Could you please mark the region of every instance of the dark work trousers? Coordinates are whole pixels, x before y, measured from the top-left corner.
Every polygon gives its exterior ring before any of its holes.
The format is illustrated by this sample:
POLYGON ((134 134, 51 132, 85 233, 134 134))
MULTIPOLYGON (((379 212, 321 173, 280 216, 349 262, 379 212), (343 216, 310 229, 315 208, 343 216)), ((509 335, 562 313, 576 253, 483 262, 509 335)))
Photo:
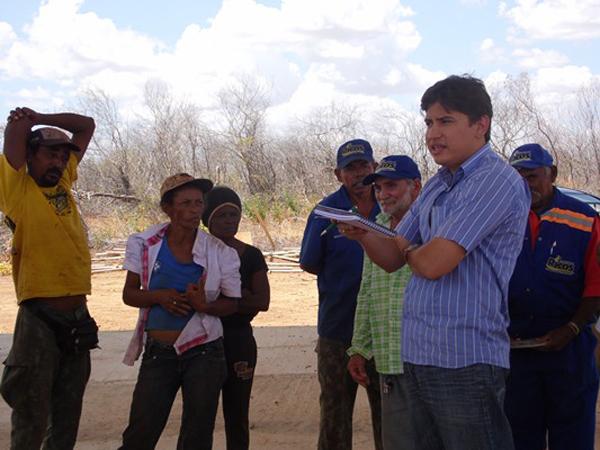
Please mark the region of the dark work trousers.
POLYGON ((214 424, 218 405, 219 393, 226 375, 223 342, 220 338, 214 341, 194 347, 181 354, 177 355, 172 345, 157 341, 149 337, 147 340, 138 378, 133 395, 128 426, 123 434, 123 444, 120 450, 150 450, 154 449, 167 422, 175 396, 181 387, 183 407, 177 450, 212 450, 214 424))
MULTIPOLYGON (((319 337, 317 346, 318 362, 318 376, 321 389, 320 400, 320 424, 318 446, 318 450, 352 450, 352 418, 358 385, 352 378, 347 369, 347 365, 349 358, 346 353, 348 346, 344 343, 319 337)), ((374 440, 376 450, 383 450, 381 424, 381 404, 379 378, 372 358, 366 366, 370 382, 366 390, 370 406, 374 440)))
POLYGON ((12 410, 11 450, 39 450, 42 445, 45 450, 69 450, 74 448, 76 440, 81 412, 84 391, 90 375, 90 355, 88 350, 75 354, 65 354, 58 348, 54 333, 45 322, 36 315, 37 310, 41 309, 54 320, 64 324, 81 319, 89 315, 85 305, 71 312, 57 311, 40 302, 25 301, 19 308, 13 338, 13 345, 6 360, 0 390, 3 397, 12 410))
POLYGON ((227 363, 227 378, 222 388, 223 408, 226 436, 227 450, 249 450, 249 408, 253 379, 257 358, 257 348, 251 325, 245 326, 228 326, 224 328, 224 337, 225 355, 227 363))
MULTIPOLYGON (((596 420, 596 405, 599 384, 593 356, 588 357, 589 369, 578 372, 575 367, 562 370, 532 370, 527 367, 512 367, 507 383, 506 412, 512 428, 516 450, 542 450, 548 448, 552 450, 594 450, 596 420)), ((585 365, 581 362, 580 367, 585 365)))

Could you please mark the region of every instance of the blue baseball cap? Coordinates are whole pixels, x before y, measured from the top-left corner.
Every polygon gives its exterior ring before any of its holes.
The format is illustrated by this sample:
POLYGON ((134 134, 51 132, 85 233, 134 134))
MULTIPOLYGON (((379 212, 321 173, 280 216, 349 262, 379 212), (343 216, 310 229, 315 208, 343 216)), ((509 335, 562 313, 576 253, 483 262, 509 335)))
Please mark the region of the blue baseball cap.
POLYGON ((361 139, 355 139, 342 144, 337 151, 337 169, 343 169, 352 162, 358 160, 364 160, 370 162, 374 162, 372 147, 368 141, 361 139))
POLYGON ((421 179, 421 175, 417 165, 411 158, 405 155, 393 155, 385 157, 381 160, 375 172, 365 177, 362 184, 368 185, 374 182, 376 178, 381 177, 396 179, 421 179))
POLYGON ((539 144, 532 143, 523 145, 514 150, 509 159, 510 165, 516 168, 534 169, 541 167, 549 167, 553 166, 553 158, 550 153, 539 144))

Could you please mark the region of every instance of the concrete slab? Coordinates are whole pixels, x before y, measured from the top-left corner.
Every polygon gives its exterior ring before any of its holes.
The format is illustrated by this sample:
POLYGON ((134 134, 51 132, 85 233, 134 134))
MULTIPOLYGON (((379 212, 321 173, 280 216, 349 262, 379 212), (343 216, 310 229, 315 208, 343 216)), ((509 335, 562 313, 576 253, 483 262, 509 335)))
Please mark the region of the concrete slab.
MULTIPOLYGON (((256 375, 308 374, 316 372, 316 356, 314 352, 317 336, 315 327, 304 326, 300 327, 254 327, 254 334, 259 349, 256 375)), ((137 364, 133 368, 122 363, 122 357, 132 335, 132 331, 113 331, 109 332, 101 332, 99 337, 101 349, 92 351, 92 372, 90 381, 97 382, 136 381, 138 371, 137 364)), ((12 343, 12 334, 0 334, 0 361, 4 361, 12 343)))

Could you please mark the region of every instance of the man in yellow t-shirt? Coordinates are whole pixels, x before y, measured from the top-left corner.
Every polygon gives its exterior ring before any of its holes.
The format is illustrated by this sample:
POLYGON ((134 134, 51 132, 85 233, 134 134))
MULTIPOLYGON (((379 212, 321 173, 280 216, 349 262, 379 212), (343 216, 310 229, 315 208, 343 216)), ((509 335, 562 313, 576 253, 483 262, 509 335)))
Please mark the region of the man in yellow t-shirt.
POLYGON ((91 290, 91 265, 86 236, 71 191, 72 184, 77 178, 77 167, 92 137, 95 126, 92 118, 70 113, 42 114, 27 108, 17 108, 10 113, 5 131, 3 153, 0 157, 0 209, 13 232, 12 255, 12 269, 19 307, 11 350, 5 362, 0 392, 13 411, 12 416, 11 448, 20 450, 39 449, 44 441, 47 449, 73 449, 76 439, 84 391, 90 374, 89 348, 96 344, 95 324, 88 314, 85 297, 91 290), (78 344, 66 337, 74 327, 81 331, 81 339, 78 344), (72 133, 72 140, 62 131, 57 126, 72 133), (44 127, 33 130, 38 124, 44 127))

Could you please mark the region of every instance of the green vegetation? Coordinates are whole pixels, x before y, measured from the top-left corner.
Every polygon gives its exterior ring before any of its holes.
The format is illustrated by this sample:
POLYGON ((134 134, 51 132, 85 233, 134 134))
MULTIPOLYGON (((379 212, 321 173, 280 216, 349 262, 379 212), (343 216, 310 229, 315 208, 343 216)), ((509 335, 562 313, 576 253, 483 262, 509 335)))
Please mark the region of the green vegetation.
POLYGON ((9 275, 12 273, 11 269, 11 265, 10 261, 0 261, 0 276, 4 276, 9 275))

